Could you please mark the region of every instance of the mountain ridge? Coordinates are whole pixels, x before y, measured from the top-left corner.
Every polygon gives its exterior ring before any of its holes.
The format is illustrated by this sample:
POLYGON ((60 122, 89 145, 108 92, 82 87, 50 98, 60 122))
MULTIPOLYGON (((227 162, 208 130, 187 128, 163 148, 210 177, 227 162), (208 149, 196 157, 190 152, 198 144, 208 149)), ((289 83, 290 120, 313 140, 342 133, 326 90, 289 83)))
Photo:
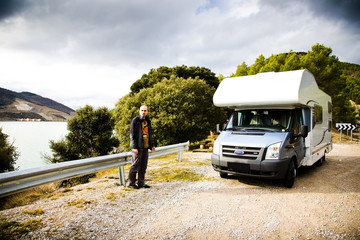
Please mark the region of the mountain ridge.
POLYGON ((29 92, 20 92, 20 93, 0 87, 0 120, 3 121, 26 120, 39 121, 65 121, 71 118, 75 115, 75 111, 72 109, 60 103, 48 98, 43 97, 39 95, 29 92))

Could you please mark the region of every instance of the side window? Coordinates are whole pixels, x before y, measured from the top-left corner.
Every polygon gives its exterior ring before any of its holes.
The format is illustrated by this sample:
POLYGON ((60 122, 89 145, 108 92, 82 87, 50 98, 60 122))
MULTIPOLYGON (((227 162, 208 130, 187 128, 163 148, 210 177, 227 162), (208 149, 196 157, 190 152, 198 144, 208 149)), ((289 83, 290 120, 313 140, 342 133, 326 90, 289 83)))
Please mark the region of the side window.
POLYGON ((321 106, 317 105, 316 104, 313 110, 313 127, 317 124, 321 124, 323 121, 323 108, 321 106))
POLYGON ((321 124, 323 121, 323 108, 321 106, 317 105, 315 106, 316 118, 315 116, 316 121, 316 124, 321 124))

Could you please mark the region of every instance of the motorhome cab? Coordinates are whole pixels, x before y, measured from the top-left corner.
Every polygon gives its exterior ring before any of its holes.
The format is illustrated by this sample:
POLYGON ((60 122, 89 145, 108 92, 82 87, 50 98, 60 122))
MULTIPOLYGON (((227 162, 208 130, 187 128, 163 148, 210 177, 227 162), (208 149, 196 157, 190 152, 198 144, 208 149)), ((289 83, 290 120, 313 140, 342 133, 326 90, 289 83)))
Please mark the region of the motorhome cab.
POLYGON ((255 75, 223 79, 212 98, 215 106, 234 109, 233 113, 214 144, 211 159, 213 168, 220 173, 220 177, 225 177, 229 174, 241 175, 275 179, 283 179, 286 187, 293 187, 297 168, 304 166, 311 166, 316 162, 320 164, 325 160, 325 156, 332 148, 331 130, 332 120, 332 105, 330 96, 319 89, 314 77, 308 70, 296 70, 298 71, 260 73, 255 75))

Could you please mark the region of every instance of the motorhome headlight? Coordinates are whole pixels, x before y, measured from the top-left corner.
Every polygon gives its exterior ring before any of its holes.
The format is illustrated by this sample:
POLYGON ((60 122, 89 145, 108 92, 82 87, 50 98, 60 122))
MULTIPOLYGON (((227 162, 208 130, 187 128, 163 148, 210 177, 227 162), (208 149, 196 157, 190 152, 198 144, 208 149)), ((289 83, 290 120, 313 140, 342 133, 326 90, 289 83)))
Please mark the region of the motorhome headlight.
POLYGON ((267 150, 265 158, 268 159, 277 159, 279 158, 280 148, 281 142, 280 142, 273 144, 268 147, 267 150))
POLYGON ((220 155, 220 144, 218 140, 215 140, 213 146, 213 154, 220 155))

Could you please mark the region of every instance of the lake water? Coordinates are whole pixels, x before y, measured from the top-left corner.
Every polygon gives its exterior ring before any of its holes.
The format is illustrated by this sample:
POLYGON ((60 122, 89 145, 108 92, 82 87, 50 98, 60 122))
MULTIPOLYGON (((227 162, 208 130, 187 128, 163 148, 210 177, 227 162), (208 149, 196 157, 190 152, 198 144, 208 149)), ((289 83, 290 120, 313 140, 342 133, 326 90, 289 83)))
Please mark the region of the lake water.
POLYGON ((49 143, 50 140, 58 141, 68 133, 67 126, 67 122, 31 122, 9 121, 0 122, 0 127, 2 128, 2 132, 8 135, 8 142, 13 143, 20 155, 15 165, 20 170, 36 167, 42 166, 48 164, 42 156, 43 154, 52 155, 52 151, 50 150, 49 143))

